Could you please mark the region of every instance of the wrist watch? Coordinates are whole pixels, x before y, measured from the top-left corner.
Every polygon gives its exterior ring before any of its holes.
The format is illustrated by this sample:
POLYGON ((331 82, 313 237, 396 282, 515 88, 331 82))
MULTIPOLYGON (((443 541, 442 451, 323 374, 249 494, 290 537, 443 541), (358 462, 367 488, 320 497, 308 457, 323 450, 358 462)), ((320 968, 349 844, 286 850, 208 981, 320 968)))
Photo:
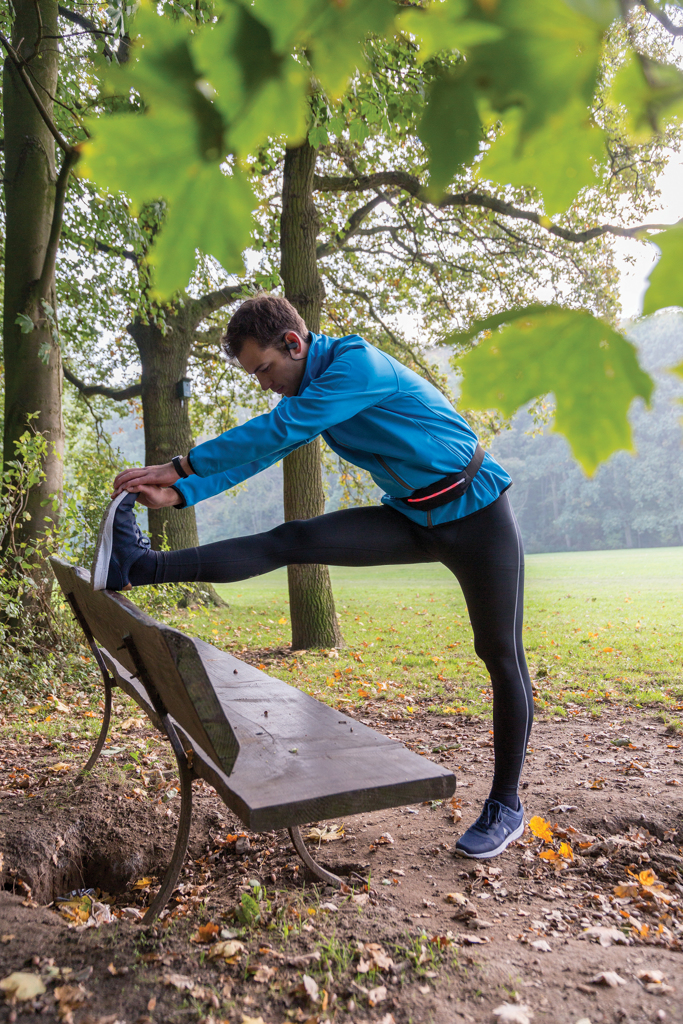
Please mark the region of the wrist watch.
POLYGON ((171 461, 177 473, 180 478, 187 478, 188 475, 183 468, 181 462, 181 456, 177 455, 171 459, 171 461))

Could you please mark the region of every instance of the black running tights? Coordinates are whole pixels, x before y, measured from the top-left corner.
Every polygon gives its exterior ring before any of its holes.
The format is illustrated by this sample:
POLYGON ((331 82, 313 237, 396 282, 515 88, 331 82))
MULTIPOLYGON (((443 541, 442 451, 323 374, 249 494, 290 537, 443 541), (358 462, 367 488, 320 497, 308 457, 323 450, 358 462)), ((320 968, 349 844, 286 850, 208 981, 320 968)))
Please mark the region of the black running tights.
POLYGON ((187 582, 223 583, 244 580, 293 563, 316 563, 347 566, 441 562, 456 576, 464 594, 474 635, 475 651, 485 664, 492 681, 495 769, 491 797, 516 809, 518 784, 532 722, 532 693, 522 642, 524 564, 522 542, 506 492, 490 505, 466 518, 432 528, 421 527, 388 506, 346 509, 306 520, 291 521, 264 533, 221 541, 199 547, 170 552, 148 552, 131 567, 130 581, 133 585, 187 582))

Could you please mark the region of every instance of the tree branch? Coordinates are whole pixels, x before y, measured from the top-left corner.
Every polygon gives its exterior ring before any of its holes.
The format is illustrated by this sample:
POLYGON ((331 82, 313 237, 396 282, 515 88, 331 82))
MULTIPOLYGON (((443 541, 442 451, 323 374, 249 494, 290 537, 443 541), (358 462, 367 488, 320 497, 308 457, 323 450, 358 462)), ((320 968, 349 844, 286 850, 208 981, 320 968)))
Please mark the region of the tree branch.
POLYGON ((324 192, 359 192, 388 186, 403 190, 422 203, 440 208, 455 207, 472 207, 490 210, 504 216, 528 221, 567 241, 579 243, 584 243, 606 234, 636 239, 639 233, 646 230, 662 228, 666 225, 653 224, 627 228, 611 225, 600 225, 582 232, 577 232, 552 224, 549 219, 533 211, 521 209, 494 197, 472 191, 446 195, 436 202, 430 197, 416 176, 403 171, 387 171, 365 176, 351 177, 315 176, 313 190, 324 192))
POLYGON ((77 154, 77 150, 66 142, 41 100, 27 72, 23 62, 4 35, 0 32, 0 43, 6 51, 11 62, 15 66, 27 89, 41 117, 60 148, 67 154, 73 152, 77 154))
POLYGON ((372 297, 364 290, 342 285, 330 275, 330 279, 342 294, 355 296, 363 300, 367 305, 369 315, 382 329, 393 344, 407 352, 416 364, 420 368, 427 378, 437 389, 443 393, 443 388, 439 381, 434 377, 429 368, 421 359, 410 345, 395 334, 374 308, 372 297))
POLYGON ((206 294, 196 300, 200 310, 202 319, 238 298, 247 286, 244 282, 237 285, 229 285, 206 294))
POLYGON ((64 7, 60 4, 58 10, 60 16, 86 30, 96 38, 103 42, 103 55, 110 60, 114 55, 107 43, 104 34, 94 22, 78 13, 70 10, 64 7))
POLYGON ((683 36, 683 26, 676 25, 668 16, 665 12, 656 10, 648 0, 641 0, 641 5, 646 9, 648 13, 658 21, 667 32, 675 37, 683 36))
POLYGON ((95 395, 100 395, 115 400, 126 400, 141 395, 142 388, 141 383, 133 384, 121 389, 115 389, 109 388, 103 385, 88 385, 81 381, 64 363, 63 368, 64 377, 86 398, 95 395))
POLYGON ((48 298, 54 274, 57 255, 61 233, 66 194, 71 170, 78 158, 78 151, 72 147, 64 156, 56 184, 55 196, 51 226, 41 274, 38 285, 38 295, 42 298, 48 298))
POLYGON ((318 259, 325 257, 341 249, 349 238, 358 232, 362 223, 372 211, 376 207, 387 200, 385 196, 380 194, 352 213, 347 222, 347 226, 344 231, 338 232, 328 243, 322 243, 317 247, 316 254, 318 259))

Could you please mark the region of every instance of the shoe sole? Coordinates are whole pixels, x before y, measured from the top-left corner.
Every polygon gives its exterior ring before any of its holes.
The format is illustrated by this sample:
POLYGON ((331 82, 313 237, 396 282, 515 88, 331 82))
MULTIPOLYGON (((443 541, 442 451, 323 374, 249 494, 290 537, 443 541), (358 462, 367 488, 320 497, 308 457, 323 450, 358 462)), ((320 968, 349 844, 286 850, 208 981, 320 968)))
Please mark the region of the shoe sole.
POLYGON ((475 859, 490 859, 502 853, 510 843, 522 836, 525 828, 525 820, 523 819, 521 823, 498 847, 493 850, 481 853, 468 853, 463 850, 459 850, 456 844, 455 852, 456 856, 464 858, 475 859))
POLYGON ((97 543, 91 571, 91 581, 94 591, 106 589, 113 544, 113 527, 115 514, 122 500, 128 496, 128 492, 124 491, 111 501, 102 519, 99 530, 97 543))

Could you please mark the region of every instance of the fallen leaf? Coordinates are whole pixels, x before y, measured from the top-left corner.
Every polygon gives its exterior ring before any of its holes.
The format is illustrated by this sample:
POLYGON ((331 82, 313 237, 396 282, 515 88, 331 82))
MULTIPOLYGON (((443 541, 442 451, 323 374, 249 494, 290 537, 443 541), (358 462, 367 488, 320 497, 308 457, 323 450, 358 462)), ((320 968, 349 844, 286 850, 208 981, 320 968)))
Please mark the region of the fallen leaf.
POLYGON ((15 934, 2 934, 0 937, 0 941, 4 944, 8 944, 10 942, 15 938, 15 934))
POLYGON ((40 977, 36 974, 25 972, 15 972, 0 980, 0 990, 4 992, 6 1001, 29 1001, 45 993, 46 989, 40 977))
POLYGON ((589 984, 603 985, 608 987, 615 988, 619 987, 621 985, 626 985, 627 981, 620 976, 616 971, 607 971, 605 972, 601 972, 589 980, 589 984))
POLYGON ((142 877, 133 883, 131 887, 134 890, 140 890, 148 888, 153 884, 154 880, 152 877, 142 877))
POLYGON ((499 1024, 530 1024, 534 1015, 530 1008, 525 1004, 515 1004, 503 1003, 492 1011, 493 1016, 497 1018, 499 1024))
POLYGON ((209 921, 207 924, 200 926, 195 934, 191 938, 192 942, 205 944, 206 943, 211 943, 220 931, 219 926, 209 921))
POLYGON ((323 842, 330 842, 340 840, 344 837, 344 826, 340 824, 335 826, 326 826, 322 828, 312 827, 307 834, 306 838, 315 841, 319 845, 323 842))
POLYGON ((267 984, 276 975, 277 971, 276 967, 271 967, 264 964, 259 964, 253 972, 252 979, 256 984, 267 984))
POLYGON ((639 872, 638 877, 641 884, 645 886, 653 886, 658 880, 656 874, 650 869, 639 872))
POLYGON ((382 985, 369 990, 368 993, 368 1004, 372 1007, 385 1000, 387 996, 387 991, 386 986, 382 985))
POLYGON ((166 985, 176 988, 179 991, 188 990, 192 988, 195 983, 193 979, 186 975, 170 972, 172 973, 165 974, 162 979, 166 985))
POLYGON ((316 981, 311 977, 305 974, 302 976, 302 983, 306 994, 311 1001, 317 1002, 319 998, 319 987, 316 981))
POLYGON ((371 970, 389 971, 393 965, 393 960, 382 946, 376 943, 366 943, 363 947, 363 955, 360 961, 368 964, 368 968, 360 973, 366 973, 371 970), (367 956, 367 960, 363 959, 367 956))
POLYGON ((631 941, 624 933, 615 927, 599 926, 593 926, 584 930, 577 938, 598 941, 601 946, 608 947, 617 944, 629 945, 631 941))
POLYGON ((49 766, 47 770, 54 773, 66 771, 71 768, 71 764, 67 762, 59 762, 51 766, 49 766))
POLYGON ((447 903, 460 906, 467 906, 471 903, 464 894, 459 892, 446 893, 445 897, 444 897, 447 903))
POLYGON ((552 950, 550 944, 544 939, 539 939, 530 943, 531 947, 539 951, 550 953, 552 950))
POLYGON ((662 971, 656 970, 643 969, 637 972, 636 978, 644 983, 651 984, 661 984, 666 981, 666 977, 662 971))
POLYGON ((238 957, 245 948, 243 943, 238 940, 231 940, 219 941, 212 946, 208 954, 209 959, 220 959, 230 960, 235 957, 238 957))
POLYGON ((533 816, 528 823, 528 827, 533 834, 546 842, 551 842, 553 838, 552 826, 540 816, 533 816))

